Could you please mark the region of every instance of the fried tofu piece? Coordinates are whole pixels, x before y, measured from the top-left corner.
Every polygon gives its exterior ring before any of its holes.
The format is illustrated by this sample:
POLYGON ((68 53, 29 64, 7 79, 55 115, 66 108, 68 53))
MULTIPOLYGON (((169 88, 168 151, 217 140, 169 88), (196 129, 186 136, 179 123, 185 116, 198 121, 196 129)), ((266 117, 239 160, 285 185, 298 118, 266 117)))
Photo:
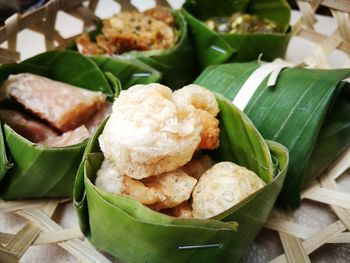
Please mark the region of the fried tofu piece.
POLYGON ((265 182, 257 175, 253 172, 243 167, 230 162, 221 162, 216 164, 202 175, 193 191, 192 198, 193 218, 210 218, 223 212, 237 204, 241 201, 265 186, 265 182))
POLYGON ((179 107, 172 101, 172 91, 163 85, 154 83, 146 85, 136 85, 126 90, 122 91, 119 97, 115 101, 113 105, 113 111, 99 139, 101 149, 106 158, 110 159, 121 173, 129 176, 135 179, 140 179, 168 172, 175 170, 190 161, 201 140, 200 133, 202 128, 198 114, 195 113, 193 106, 179 107))
POLYGON ((83 125, 75 129, 64 133, 60 136, 50 138, 46 140, 38 142, 38 144, 49 147, 65 147, 73 145, 80 143, 86 139, 89 138, 90 134, 89 130, 83 125))
POLYGON ((34 143, 45 140, 48 140, 52 138, 55 138, 60 135, 54 130, 46 125, 43 124, 19 112, 12 110, 0 110, 0 119, 7 124, 19 134, 34 143))
POLYGON ((90 119, 93 114, 101 109, 105 103, 106 97, 102 92, 94 92, 76 87, 63 83, 51 80, 37 75, 26 73, 16 75, 11 75, 7 81, 3 84, 2 88, 5 92, 6 96, 16 101, 22 105, 29 111, 43 120, 47 121, 49 124, 62 132, 72 130, 80 126, 90 119))
POLYGON ((197 149, 216 149, 219 145, 219 135, 220 131, 219 126, 219 122, 216 117, 219 111, 219 107, 215 97, 213 93, 206 89, 198 85, 192 84, 175 91, 173 95, 173 99, 179 107, 185 107, 189 105, 194 106, 201 121, 202 126, 201 137, 201 141, 197 149))
POLYGON ((158 211, 158 210, 166 208, 171 208, 179 205, 190 198, 195 185, 196 185, 197 181, 196 179, 188 175, 180 169, 174 171, 155 176, 150 177, 142 180, 145 186, 155 189, 160 192, 165 196, 165 200, 161 201, 150 207, 153 209, 158 211))

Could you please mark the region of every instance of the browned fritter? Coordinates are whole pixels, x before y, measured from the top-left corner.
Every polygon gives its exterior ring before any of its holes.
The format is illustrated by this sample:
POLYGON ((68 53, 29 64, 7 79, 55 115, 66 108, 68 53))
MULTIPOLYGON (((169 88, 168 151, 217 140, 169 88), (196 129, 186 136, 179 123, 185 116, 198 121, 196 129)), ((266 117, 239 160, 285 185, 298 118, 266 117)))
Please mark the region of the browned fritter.
POLYGON ((150 9, 147 10, 143 13, 150 16, 158 20, 162 21, 171 26, 173 26, 175 22, 175 21, 174 17, 169 8, 160 6, 157 6, 157 7, 150 9))
POLYGON ((96 43, 92 42, 89 37, 85 34, 77 38, 78 50, 84 54, 119 54, 130 51, 135 50, 139 51, 169 49, 176 43, 176 33, 174 27, 174 18, 170 10, 164 7, 162 8, 154 8, 141 13, 136 11, 122 12, 103 21, 103 34, 98 35, 96 39, 96 43))

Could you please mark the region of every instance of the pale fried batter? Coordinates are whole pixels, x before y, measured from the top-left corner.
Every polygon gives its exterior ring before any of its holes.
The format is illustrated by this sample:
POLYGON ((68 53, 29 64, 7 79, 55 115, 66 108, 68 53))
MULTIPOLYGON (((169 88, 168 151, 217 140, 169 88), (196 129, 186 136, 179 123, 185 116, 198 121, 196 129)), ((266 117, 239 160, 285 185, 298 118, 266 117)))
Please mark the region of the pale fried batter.
POLYGON ((219 122, 216 116, 218 114, 219 110, 218 104, 215 97, 213 93, 206 89, 198 85, 192 84, 175 91, 173 95, 173 99, 179 107, 185 107, 189 105, 193 105, 196 109, 201 121, 202 126, 201 137, 201 141, 198 149, 214 149, 218 147, 219 143, 219 122))
POLYGON ((166 198, 162 192, 155 188, 149 187, 144 185, 141 181, 135 180, 127 176, 124 176, 124 186, 125 186, 123 191, 122 194, 130 197, 146 205, 149 205, 161 202, 166 199, 166 198))
POLYGON ((107 159, 105 159, 97 173, 97 176, 95 181, 95 185, 105 191, 130 197, 144 204, 148 205, 156 203, 161 201, 165 199, 164 195, 155 189, 146 186, 141 182, 124 175, 121 175, 114 166, 112 162, 107 159))
POLYGON ((107 159, 105 159, 102 163, 101 167, 100 168, 97 172, 97 176, 95 181, 95 185, 105 191, 117 194, 121 194, 123 191, 125 187, 124 186, 124 182, 123 175, 120 174, 114 166, 112 162, 107 159))
POLYGON ((176 206, 182 203, 190 198, 193 189, 197 182, 196 179, 188 175, 180 169, 159 175, 150 177, 143 180, 142 181, 147 187, 155 189, 165 195, 165 199, 159 202, 151 207, 155 210, 159 210, 165 208, 171 208, 176 206))
POLYGON ((193 201, 192 205, 194 218, 209 218, 217 215, 225 211, 260 189, 265 185, 264 181, 253 172, 245 168, 230 162, 222 162, 216 164, 201 176, 192 194, 193 201))
POLYGON ((187 105, 179 108, 172 99, 172 91, 168 88, 159 84, 150 84, 148 85, 136 85, 122 92, 113 105, 113 111, 109 120, 102 134, 99 139, 101 148, 106 158, 110 159, 121 174, 125 174, 135 179, 140 179, 172 171, 182 166, 190 161, 201 140, 200 135, 202 128, 199 117, 192 105, 187 105))

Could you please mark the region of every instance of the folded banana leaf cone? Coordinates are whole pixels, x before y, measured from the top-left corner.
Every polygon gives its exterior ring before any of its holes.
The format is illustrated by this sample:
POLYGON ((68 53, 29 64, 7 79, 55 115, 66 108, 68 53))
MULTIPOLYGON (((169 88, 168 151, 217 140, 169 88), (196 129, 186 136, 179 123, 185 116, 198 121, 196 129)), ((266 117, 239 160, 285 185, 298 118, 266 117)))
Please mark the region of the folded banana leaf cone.
POLYGON ((272 76, 266 75, 256 82, 256 73, 271 65, 261 65, 257 63, 233 63, 209 67, 197 78, 196 83, 239 103, 243 90, 249 86, 257 86, 256 90, 246 90, 246 98, 250 92, 251 97, 241 109, 247 114, 257 128, 265 138, 279 142, 288 148, 290 157, 289 169, 279 199, 281 204, 293 207, 298 207, 300 200, 300 190, 309 184, 322 173, 329 164, 350 145, 350 113, 349 84, 343 80, 350 77, 350 69, 342 69, 329 70, 321 69, 287 68, 280 73, 274 86, 268 87, 268 81, 272 76))
MULTIPOLYGON (((170 87, 176 89, 184 85, 193 81, 199 72, 195 56, 195 52, 189 35, 189 31, 187 22, 182 11, 173 11, 172 14, 174 16, 175 24, 174 23, 176 41, 173 46, 167 48, 142 51, 137 50, 124 52, 118 55, 114 54, 103 54, 98 56, 103 57, 112 57, 118 59, 135 59, 150 66, 155 70, 161 72, 161 82, 170 87)), ((96 21, 96 29, 88 33, 89 36, 92 41, 96 41, 96 36, 102 36, 103 28, 102 21, 96 21)), ((72 44, 67 48, 74 49, 79 49, 76 44, 72 44)), ((89 49, 85 52, 83 51, 84 54, 89 54, 89 49)), ((103 61, 101 57, 99 61, 103 61)))
MULTIPOLYGON (((0 145, 1 149, 0 166, 0 183, 1 197, 5 199, 17 199, 51 197, 67 197, 72 196, 74 180, 86 146, 87 140, 65 147, 52 147, 32 142, 21 135, 8 125, 2 122, 0 132, 0 145)), ((99 91, 106 95, 107 100, 112 101, 115 91, 120 90, 120 84, 114 74, 104 71, 103 67, 99 68, 92 60, 74 51, 50 51, 38 55, 18 64, 2 65, 0 69, 0 79, 2 83, 12 75, 22 73, 30 73, 92 91, 99 91)), ((147 83, 159 78, 159 74, 146 67, 129 64, 123 61, 121 62, 119 75, 125 87, 137 83, 147 83)), ((1 102, 1 110, 7 107, 1 102)))
POLYGON ((211 219, 188 219, 172 217, 155 211, 128 197, 103 191, 94 185, 97 171, 100 167, 104 157, 100 149, 98 138, 104 128, 103 123, 90 139, 77 175, 74 188, 74 202, 78 215, 81 230, 94 246, 111 254, 123 262, 237 262, 252 241, 266 220, 281 189, 288 165, 288 152, 285 147, 272 141, 265 141, 247 117, 220 94, 216 96, 220 110, 219 116, 220 126, 220 146, 210 154, 215 161, 232 161, 253 171, 268 184, 239 203, 211 219))
POLYGON ((255 60, 261 55, 265 61, 271 61, 278 57, 284 57, 290 38, 290 8, 285 0, 269 0, 265 1, 255 0, 244 0, 232 1, 220 0, 216 1, 204 0, 187 0, 183 7, 185 15, 190 27, 196 49, 198 62, 202 70, 209 65, 220 64, 227 62, 243 62, 255 60), (227 21, 227 17, 232 17, 233 14, 237 14, 234 21, 227 21), (261 24, 263 20, 267 23, 267 28, 263 29, 261 24), (248 22, 257 18, 262 19, 257 22, 248 22), (268 31, 271 27, 279 29, 272 31, 268 31))

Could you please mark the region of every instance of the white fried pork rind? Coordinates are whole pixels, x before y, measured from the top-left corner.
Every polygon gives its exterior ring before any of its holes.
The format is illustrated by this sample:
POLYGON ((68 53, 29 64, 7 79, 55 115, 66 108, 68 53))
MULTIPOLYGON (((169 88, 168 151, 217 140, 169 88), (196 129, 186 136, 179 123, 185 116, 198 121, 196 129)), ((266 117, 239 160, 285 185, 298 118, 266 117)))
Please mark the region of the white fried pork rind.
POLYGON ((123 175, 122 175, 117 171, 112 162, 108 161, 109 160, 104 160, 100 168, 97 172, 97 176, 95 181, 95 185, 105 191, 117 194, 121 194, 123 192, 124 188, 124 184, 123 175))
POLYGON ((200 135, 202 128, 199 117, 192 105, 188 105, 179 107, 172 99, 172 91, 168 88, 159 84, 150 84, 148 85, 136 85, 125 91, 122 91, 120 95, 113 104, 113 111, 102 134, 99 138, 100 146, 104 156, 112 162, 121 174, 125 174, 135 179, 140 179, 174 170, 190 161, 201 140, 200 135))
POLYGON ((219 144, 219 122, 216 117, 219 111, 219 107, 216 99, 213 93, 206 89, 198 85, 192 84, 175 91, 173 95, 173 99, 179 107, 185 107, 189 105, 194 106, 200 119, 202 125, 201 138, 199 149, 215 149, 219 144))
POLYGON ((141 181, 135 180, 127 176, 120 174, 114 166, 109 160, 104 160, 100 168, 97 173, 97 176, 95 181, 95 185, 105 191, 110 192, 115 194, 119 194, 127 196, 139 201, 144 204, 148 205, 156 203, 165 200, 165 196, 161 193, 155 189, 145 186, 141 181))
POLYGON ((159 175, 150 177, 143 180, 142 181, 147 187, 155 189, 160 192, 165 196, 165 199, 150 207, 155 210, 159 210, 165 208, 171 208, 179 205, 190 198, 193 190, 197 182, 196 179, 188 175, 180 169, 159 175))
POLYGON ((192 205, 194 218, 209 218, 217 215, 223 212, 238 203, 245 198, 257 191, 265 185, 261 178, 257 176, 254 172, 230 162, 222 162, 216 164, 202 175, 195 188, 192 195, 193 201, 192 205))

